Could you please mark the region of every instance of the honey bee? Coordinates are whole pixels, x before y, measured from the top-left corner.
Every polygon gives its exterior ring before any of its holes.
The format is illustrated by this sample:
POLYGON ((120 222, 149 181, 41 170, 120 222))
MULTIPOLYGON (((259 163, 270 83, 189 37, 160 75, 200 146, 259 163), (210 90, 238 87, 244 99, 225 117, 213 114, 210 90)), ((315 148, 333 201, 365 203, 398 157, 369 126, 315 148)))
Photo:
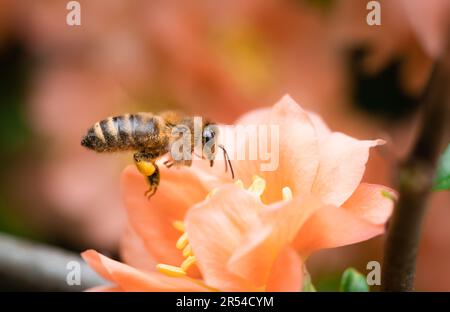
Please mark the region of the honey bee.
POLYGON ((170 152, 172 144, 184 134, 183 129, 194 133, 189 143, 190 147, 189 152, 194 153, 196 143, 201 139, 202 146, 208 145, 212 148, 201 157, 210 161, 210 166, 213 166, 216 150, 216 146, 223 150, 226 171, 229 165, 233 180, 234 174, 230 159, 224 147, 216 142, 219 131, 217 125, 209 121, 202 123, 199 135, 195 135, 196 131, 194 117, 186 116, 174 111, 167 111, 157 115, 147 112, 143 112, 112 117, 107 118, 98 122, 88 129, 87 133, 81 140, 82 146, 100 153, 108 152, 131 151, 135 152, 133 156, 137 169, 146 177, 150 185, 145 194, 149 199, 156 193, 160 180, 160 172, 155 160, 169 153, 169 159, 164 162, 165 166, 169 168, 173 166, 189 166, 193 163, 191 157, 181 159, 172 157, 170 152))

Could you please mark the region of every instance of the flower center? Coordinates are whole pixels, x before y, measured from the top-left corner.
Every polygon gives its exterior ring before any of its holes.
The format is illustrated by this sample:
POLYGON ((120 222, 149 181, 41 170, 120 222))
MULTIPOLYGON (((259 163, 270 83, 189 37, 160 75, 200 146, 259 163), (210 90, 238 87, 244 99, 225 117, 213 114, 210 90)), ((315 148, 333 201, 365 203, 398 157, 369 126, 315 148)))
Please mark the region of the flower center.
MULTIPOLYGON (((259 197, 261 197, 264 192, 266 188, 266 181, 262 178, 256 175, 253 176, 253 181, 252 183, 247 190, 259 197)), ((286 186, 282 188, 282 199, 285 200, 291 200, 293 197, 292 190, 287 186, 286 186)), ((243 183, 241 180, 237 180, 234 185, 236 185, 243 189, 245 188, 243 183)))
MULTIPOLYGON (((173 222, 172 226, 177 230, 181 232, 182 234, 177 241, 175 245, 177 249, 182 250, 182 254, 185 260, 178 266, 160 263, 156 265, 158 271, 170 277, 185 277, 189 268, 196 263, 196 258, 193 253, 191 245, 189 243, 188 236, 185 230, 185 224, 181 221, 178 220, 173 222)), ((254 175, 252 183, 247 190, 259 197, 264 193, 266 186, 266 181, 262 178, 256 175, 254 175)), ((291 200, 293 196, 291 189, 287 186, 282 189, 282 200, 291 200)), ((244 184, 241 180, 237 180, 234 184, 243 189, 245 189, 244 184)), ((209 198, 217 192, 217 188, 210 191, 206 198, 209 198)))
POLYGON ((173 277, 179 277, 186 276, 188 270, 191 265, 195 264, 197 258, 193 255, 191 246, 189 243, 187 234, 185 231, 184 223, 181 221, 174 221, 172 225, 176 229, 183 233, 179 238, 176 243, 176 249, 182 250, 182 254, 185 259, 180 266, 175 266, 161 263, 156 265, 157 270, 162 273, 168 276, 173 277))

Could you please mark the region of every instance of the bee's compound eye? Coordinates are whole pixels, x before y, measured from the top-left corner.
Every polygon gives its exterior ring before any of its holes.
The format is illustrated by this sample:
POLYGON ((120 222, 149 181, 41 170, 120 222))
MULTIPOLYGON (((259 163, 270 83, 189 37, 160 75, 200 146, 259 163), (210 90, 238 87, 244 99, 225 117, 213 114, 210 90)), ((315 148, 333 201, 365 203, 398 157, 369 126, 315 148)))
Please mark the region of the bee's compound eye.
POLYGON ((144 175, 145 176, 150 176, 154 173, 156 169, 154 164, 151 162, 140 160, 142 161, 136 161, 136 166, 140 173, 144 175))
POLYGON ((215 132, 213 128, 211 127, 206 127, 203 132, 203 137, 206 143, 207 142, 211 140, 215 137, 215 132))

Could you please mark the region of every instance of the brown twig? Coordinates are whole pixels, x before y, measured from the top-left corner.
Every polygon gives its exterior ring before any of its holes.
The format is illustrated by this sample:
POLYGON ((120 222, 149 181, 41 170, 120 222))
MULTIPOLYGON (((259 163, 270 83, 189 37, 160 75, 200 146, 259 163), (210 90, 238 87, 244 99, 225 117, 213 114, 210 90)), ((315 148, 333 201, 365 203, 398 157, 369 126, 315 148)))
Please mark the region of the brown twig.
POLYGON ((450 52, 449 48, 446 53, 437 61, 424 97, 422 124, 417 140, 408 158, 400 167, 398 171, 398 180, 399 200, 389 226, 385 248, 381 290, 386 291, 410 291, 414 289, 414 284, 416 260, 423 216, 426 209, 426 203, 431 190, 437 161, 439 156, 446 125, 449 121, 450 93, 450 52))
POLYGON ((30 290, 39 291, 80 291, 95 286, 106 284, 106 282, 90 269, 78 254, 73 253, 54 247, 52 247, 28 241, 0 233, 0 289, 9 291, 14 290, 26 291, 30 290), (67 283, 67 277, 71 267, 67 268, 67 264, 73 260, 80 265, 80 285, 71 285, 67 283))

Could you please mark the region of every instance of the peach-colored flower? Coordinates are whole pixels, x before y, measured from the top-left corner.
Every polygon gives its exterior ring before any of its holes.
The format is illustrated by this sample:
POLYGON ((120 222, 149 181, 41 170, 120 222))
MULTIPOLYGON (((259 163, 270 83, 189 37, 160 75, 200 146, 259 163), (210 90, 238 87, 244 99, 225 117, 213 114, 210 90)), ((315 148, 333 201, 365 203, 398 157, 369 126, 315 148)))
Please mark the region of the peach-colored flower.
MULTIPOLYGON (((367 43, 370 52, 364 60, 364 71, 375 73, 397 58, 402 58, 401 84, 407 94, 416 95, 422 93, 432 67, 432 61, 440 52, 444 43, 449 0, 424 1, 412 0, 389 1, 382 4, 382 26, 373 27, 366 24, 366 1, 335 1, 326 15, 314 8, 309 1, 229 1, 225 4, 185 1, 157 1, 134 3, 111 1, 106 8, 102 1, 80 1, 83 9, 83 28, 62 27, 67 13, 65 6, 53 1, 35 2, 0 0, 0 40, 12 37, 22 41, 39 66, 32 66, 33 78, 28 108, 33 130, 48 141, 43 164, 32 157, 28 162, 37 178, 31 179, 22 161, 18 167, 22 177, 15 184, 20 185, 24 179, 38 181, 29 191, 37 193, 30 202, 18 192, 16 197, 27 201, 29 220, 48 236, 70 239, 70 245, 91 244, 103 249, 114 249, 121 226, 119 203, 116 197, 114 177, 120 164, 116 155, 106 158, 88 154, 77 144, 81 134, 90 123, 107 115, 132 111, 131 100, 145 104, 138 109, 156 112, 163 108, 178 106, 189 112, 210 116, 221 122, 230 121, 251 107, 273 101, 282 91, 303 99, 306 108, 319 112, 334 129, 363 137, 391 137, 391 161, 386 161, 386 154, 372 156, 364 179, 384 184, 390 183, 389 172, 410 149, 418 119, 410 125, 402 122, 384 123, 371 115, 365 116, 352 108, 357 105, 350 96, 351 83, 343 57, 348 51, 367 43), (71 236, 74 223, 84 229, 75 237, 71 236), (84 182, 96 178, 98 187, 87 187, 84 182), (40 209, 36 209, 35 198, 41 198, 40 209), (54 116, 71 115, 71 120, 54 116), (102 214, 102 227, 96 224, 102 214)), ((422 265, 417 275, 433 276, 449 289, 450 278, 432 265, 422 265)), ((446 227, 438 229, 439 217, 435 213, 431 225, 424 233, 427 242, 446 227)), ((372 247, 360 252, 351 252, 351 258, 360 257, 378 249, 372 247)), ((434 253, 447 254, 441 250, 449 243, 434 245, 434 253)), ((422 249, 423 257, 435 260, 428 250, 422 249)), ((436 282, 423 288, 436 287, 436 282)), ((382 256, 378 252, 372 259, 382 256)), ((431 210, 443 208, 438 205, 431 210)))
POLYGON ((288 95, 273 107, 251 112, 240 119, 240 123, 275 124, 280 127, 280 162, 277 170, 270 172, 259 172, 258 161, 243 160, 234 162, 238 179, 234 184, 224 175, 195 164, 193 168, 168 169, 162 168, 160 189, 150 202, 142 195, 147 187, 144 179, 135 168, 126 168, 122 178, 123 194, 129 218, 129 229, 124 238, 122 255, 126 264, 112 260, 92 250, 83 253, 84 259, 101 275, 115 284, 114 289, 151 291, 155 290, 200 291, 212 290, 235 291, 296 291, 302 288, 305 261, 310 254, 318 249, 334 247, 355 243, 383 233, 384 225, 392 210, 393 202, 385 193, 393 194, 391 190, 383 186, 360 183, 371 147, 381 144, 380 140, 362 141, 329 130, 319 117, 305 111, 288 95))

